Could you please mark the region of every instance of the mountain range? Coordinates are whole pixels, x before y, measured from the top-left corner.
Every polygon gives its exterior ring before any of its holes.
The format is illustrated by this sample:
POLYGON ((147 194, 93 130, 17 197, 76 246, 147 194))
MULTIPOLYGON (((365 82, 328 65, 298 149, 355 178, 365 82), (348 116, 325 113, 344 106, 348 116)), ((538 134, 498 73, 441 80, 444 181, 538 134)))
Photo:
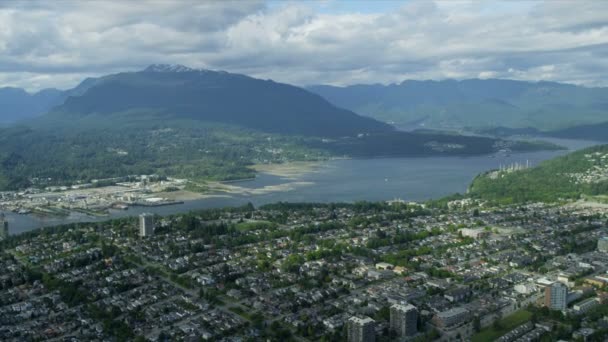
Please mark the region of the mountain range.
POLYGON ((415 126, 419 127, 475 129, 497 127, 521 128, 530 127, 545 131, 562 129, 579 125, 593 124, 608 121, 608 88, 590 88, 552 82, 531 82, 496 79, 468 79, 470 80, 416 81, 405 81, 399 84, 383 85, 377 84, 340 87, 323 85, 307 87, 307 89, 320 95, 336 105, 376 119, 402 126, 415 126))
POLYGON ((193 69, 178 65, 152 65, 143 71, 120 73, 97 78, 87 78, 76 87, 68 90, 47 89, 32 94, 18 88, 0 88, 0 124, 8 124, 32 119, 48 112, 76 114, 82 116, 142 109, 168 113, 173 116, 187 117, 238 125, 269 132, 289 134, 335 136, 392 131, 392 127, 378 121, 386 122, 405 128, 438 128, 484 130, 488 131, 499 127, 514 132, 521 130, 531 133, 563 137, 608 140, 608 134, 604 128, 608 126, 608 88, 590 88, 551 82, 530 82, 492 79, 482 80, 406 81, 393 85, 313 86, 304 89, 284 84, 221 71, 193 69))
POLYGON ((0 89, 0 124, 6 124, 39 116, 45 113, 51 108, 63 102, 64 98, 64 92, 56 89, 47 89, 34 93, 29 93, 24 90, 19 88, 6 87, 0 89))

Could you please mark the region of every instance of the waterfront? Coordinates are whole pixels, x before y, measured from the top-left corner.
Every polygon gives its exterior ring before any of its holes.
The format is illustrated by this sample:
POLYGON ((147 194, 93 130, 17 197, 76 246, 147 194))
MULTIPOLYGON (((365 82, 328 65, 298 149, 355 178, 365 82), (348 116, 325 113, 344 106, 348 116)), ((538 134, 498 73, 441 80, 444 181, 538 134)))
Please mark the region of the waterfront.
POLYGON ((372 159, 349 159, 333 160, 319 165, 300 174, 274 175, 267 173, 260 173, 257 178, 230 184, 231 191, 170 206, 152 207, 132 207, 127 210, 111 210, 109 216, 101 217, 94 217, 79 213, 72 213, 67 217, 49 217, 6 213, 9 222, 11 234, 64 223, 108 220, 110 218, 138 215, 143 212, 153 212, 161 215, 165 215, 198 209, 242 205, 248 202, 259 205, 281 201, 292 202, 350 202, 362 200, 376 201, 400 198, 404 200, 421 201, 457 193, 464 193, 475 176, 482 172, 516 163, 524 164, 528 162, 533 166, 544 160, 595 144, 594 142, 576 140, 546 139, 568 148, 568 150, 461 157, 384 158, 372 159))

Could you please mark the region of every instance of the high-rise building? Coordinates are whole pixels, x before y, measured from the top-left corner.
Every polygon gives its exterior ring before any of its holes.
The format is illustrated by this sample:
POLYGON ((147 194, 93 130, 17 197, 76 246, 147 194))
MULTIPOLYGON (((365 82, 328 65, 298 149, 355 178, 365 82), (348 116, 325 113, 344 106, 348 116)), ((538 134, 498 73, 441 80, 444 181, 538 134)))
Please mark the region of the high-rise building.
POLYGON ((8 222, 6 219, 4 214, 2 213, 0 213, 0 238, 7 238, 9 235, 9 231, 8 222))
POLYGON ((567 305, 568 290, 566 285, 560 282, 555 282, 545 288, 545 298, 544 302, 545 306, 553 310, 560 310, 562 311, 566 309, 567 305))
POLYGON ((417 326, 418 312, 416 307, 410 304, 407 305, 395 304, 390 307, 390 329, 395 332, 398 336, 403 337, 415 335, 417 332, 417 326))
POLYGON ((601 237, 598 241, 597 250, 601 252, 608 253, 608 236, 603 236, 605 237, 601 237))
POLYGON ((141 237, 145 237, 152 236, 154 233, 154 218, 153 214, 149 213, 144 213, 140 215, 140 223, 139 228, 141 237))
POLYGON ((357 317, 352 317, 348 320, 347 331, 348 342, 375 342, 375 321, 368 317, 361 318, 357 317))

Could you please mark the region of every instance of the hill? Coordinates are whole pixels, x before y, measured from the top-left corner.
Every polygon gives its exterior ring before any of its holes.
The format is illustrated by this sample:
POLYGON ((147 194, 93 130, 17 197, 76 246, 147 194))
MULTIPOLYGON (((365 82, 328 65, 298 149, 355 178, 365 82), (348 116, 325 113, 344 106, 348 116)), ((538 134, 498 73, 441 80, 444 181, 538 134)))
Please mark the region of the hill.
POLYGON ((608 142, 608 122, 577 126, 567 128, 558 130, 546 131, 541 131, 537 129, 529 127, 525 128, 517 128, 497 127, 486 129, 482 129, 476 130, 476 133, 499 138, 503 138, 515 136, 543 136, 556 138, 582 140, 586 140, 602 142, 608 142))
POLYGON ((414 124, 421 126, 443 128, 489 128, 502 126, 512 128, 520 128, 531 127, 543 130, 554 130, 579 125, 603 122, 608 114, 608 88, 587 88, 573 85, 550 82, 532 82, 492 79, 472 79, 459 81, 454 80, 434 81, 405 81, 399 84, 383 85, 356 85, 344 87, 324 86, 312 86, 307 89, 324 97, 336 105, 387 122, 394 122, 398 127, 414 124))
POLYGON ((559 130, 547 133, 549 135, 554 137, 570 139, 581 139, 597 141, 604 141, 608 142, 608 121, 603 123, 588 125, 577 126, 561 130, 559 130))
POLYGON ((63 102, 63 92, 56 89, 46 89, 36 93, 31 94, 20 88, 0 88, 0 124, 7 124, 22 120, 29 119, 44 114, 52 107, 63 102))
POLYGON ((469 195, 473 197, 503 203, 516 203, 532 201, 554 202, 560 199, 575 199, 583 195, 595 196, 600 195, 608 195, 608 145, 601 145, 579 151, 544 162, 534 168, 517 170, 513 169, 495 170, 479 175, 472 183, 469 189, 469 195))
POLYGON ((393 130, 391 126, 337 107, 317 95, 297 87, 268 80, 260 80, 243 75, 216 71, 191 69, 183 66, 153 65, 142 71, 115 74, 98 79, 87 86, 80 96, 70 96, 64 103, 53 110, 54 115, 81 117, 93 114, 104 115, 129 111, 134 112, 145 110, 162 112, 173 118, 216 122, 235 125, 266 132, 295 135, 336 137, 356 135, 360 133, 370 133, 389 132, 393 130))

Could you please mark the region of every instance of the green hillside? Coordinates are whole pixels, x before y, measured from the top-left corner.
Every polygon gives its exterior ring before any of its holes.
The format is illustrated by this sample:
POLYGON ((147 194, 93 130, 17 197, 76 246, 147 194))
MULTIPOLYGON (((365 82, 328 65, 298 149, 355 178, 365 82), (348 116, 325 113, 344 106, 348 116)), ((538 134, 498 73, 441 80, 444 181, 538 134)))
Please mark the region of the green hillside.
POLYGON ((544 162, 534 168, 518 170, 507 169, 490 171, 478 176, 470 186, 469 193, 472 197, 504 203, 516 203, 532 201, 554 202, 563 199, 575 199, 585 195, 595 196, 600 195, 608 195, 608 145, 601 145, 575 152, 571 154, 544 162))

